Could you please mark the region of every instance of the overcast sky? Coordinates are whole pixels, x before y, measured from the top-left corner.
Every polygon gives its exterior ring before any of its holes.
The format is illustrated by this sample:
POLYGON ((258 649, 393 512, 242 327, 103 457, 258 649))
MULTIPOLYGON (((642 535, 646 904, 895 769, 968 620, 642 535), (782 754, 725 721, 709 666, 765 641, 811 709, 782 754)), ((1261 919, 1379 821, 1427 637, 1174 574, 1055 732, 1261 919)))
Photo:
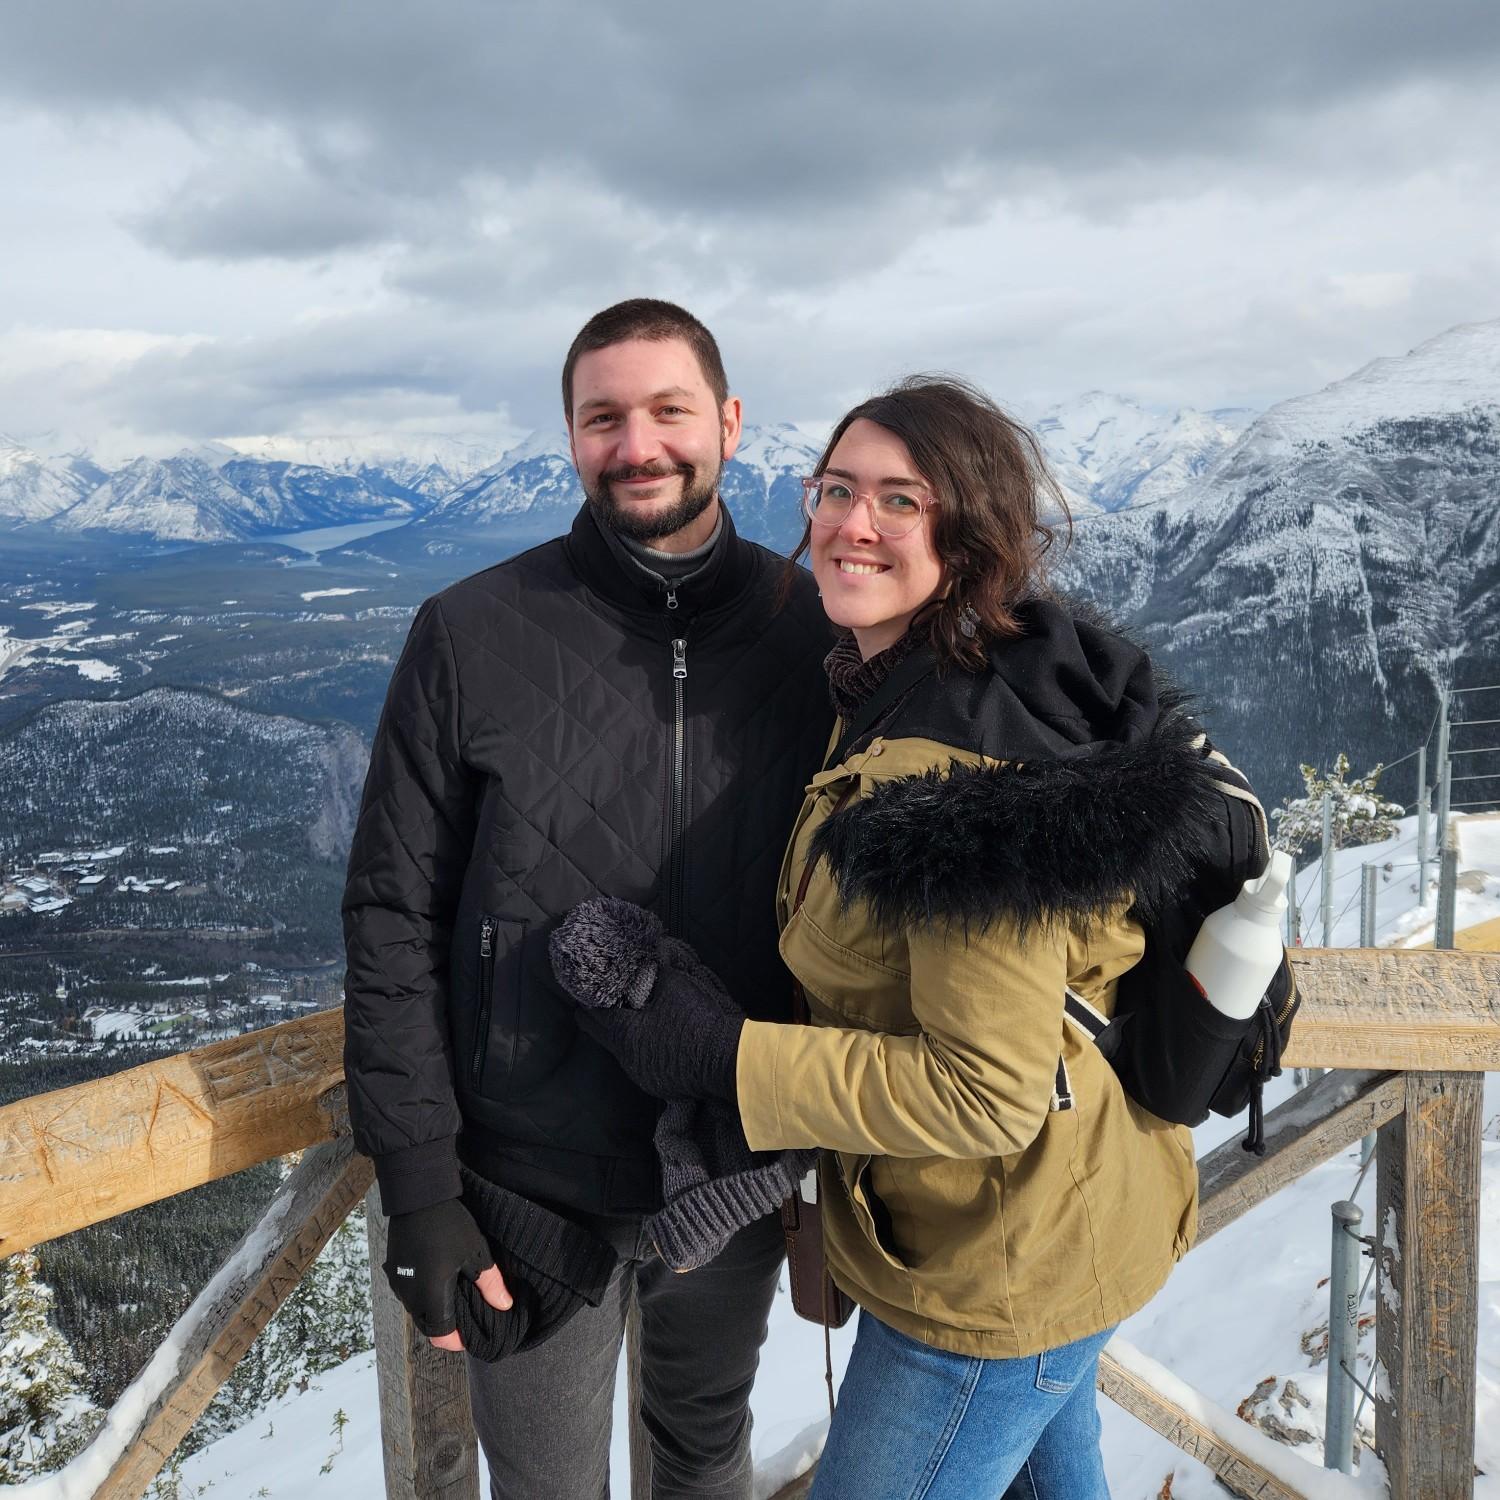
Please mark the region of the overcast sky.
POLYGON ((1162 405, 1269 405, 1463 322, 1500 317, 1500 15, 1494 0, 1263 0, 1254 7, 1150 0, 760 1, 754 5, 488 0, 256 0, 10 0, 0 58, 0 431, 63 430, 115 453, 266 434, 514 431, 558 420, 558 365, 581 320, 623 295, 681 300, 714 327, 750 420, 825 421, 888 377, 917 368, 957 369, 1026 413, 1094 387, 1162 405))

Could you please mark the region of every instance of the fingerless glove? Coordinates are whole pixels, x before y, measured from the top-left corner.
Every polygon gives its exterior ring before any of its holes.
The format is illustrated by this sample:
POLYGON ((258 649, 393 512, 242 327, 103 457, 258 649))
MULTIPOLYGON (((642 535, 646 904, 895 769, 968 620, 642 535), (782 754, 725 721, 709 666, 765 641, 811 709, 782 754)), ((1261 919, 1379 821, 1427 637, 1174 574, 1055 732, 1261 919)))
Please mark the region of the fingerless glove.
POLYGON ((389 1219, 387 1257, 382 1268, 396 1297, 408 1311, 420 1333, 428 1337, 442 1337, 457 1327, 456 1301, 460 1274, 473 1282, 495 1259, 473 1216, 457 1197, 409 1213, 394 1215, 389 1219))

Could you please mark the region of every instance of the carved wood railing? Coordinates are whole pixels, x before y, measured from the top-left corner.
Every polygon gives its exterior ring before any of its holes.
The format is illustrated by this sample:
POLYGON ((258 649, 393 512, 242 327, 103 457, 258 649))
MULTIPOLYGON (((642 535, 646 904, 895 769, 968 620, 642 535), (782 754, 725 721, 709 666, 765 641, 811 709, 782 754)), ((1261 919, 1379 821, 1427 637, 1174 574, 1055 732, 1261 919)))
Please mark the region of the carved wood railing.
MULTIPOLYGON (((1378 1131, 1376 1249, 1387 1290, 1377 1309, 1377 1357, 1387 1379, 1376 1393, 1376 1438, 1396 1500, 1472 1496, 1478 1264, 1478 1187, 1482 1072, 1500 1069, 1500 954, 1303 949, 1293 956, 1304 1001, 1285 1065, 1336 1069, 1266 1116, 1267 1156, 1249 1157, 1232 1140, 1200 1161, 1200 1242, 1370 1131, 1378 1131)), ((138 1498, 350 1209, 371 1189, 371 1166, 351 1149, 343 1101, 341 1015, 330 1011, 0 1108, 0 1256, 290 1152, 306 1151, 261 1220, 215 1275, 78 1460, 103 1476, 93 1493, 108 1500, 138 1498)), ((387 1496, 478 1500, 478 1471, 462 1364, 420 1339, 377 1273, 372 1279, 387 1496)), ((1352 1482, 1313 1466, 1205 1399, 1116 1338, 1101 1361, 1100 1389, 1215 1472, 1233 1492, 1260 1500, 1296 1500, 1353 1491, 1352 1482)), ((369 1216, 373 1267, 384 1258, 377 1194, 369 1216)), ((637 1494, 647 1465, 639 1428, 631 1434, 637 1494)), ((785 1500, 806 1492, 810 1473, 781 1492, 785 1500)))

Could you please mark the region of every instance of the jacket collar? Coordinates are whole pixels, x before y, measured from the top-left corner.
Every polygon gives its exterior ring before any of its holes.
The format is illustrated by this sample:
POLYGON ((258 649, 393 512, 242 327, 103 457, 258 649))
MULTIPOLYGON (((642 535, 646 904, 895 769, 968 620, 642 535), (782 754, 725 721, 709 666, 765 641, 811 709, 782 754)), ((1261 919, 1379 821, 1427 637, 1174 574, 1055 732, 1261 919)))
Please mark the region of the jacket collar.
MULTIPOLYGON (((566 542, 568 555, 581 580, 593 592, 627 611, 657 613, 664 608, 668 587, 665 581, 649 572, 629 552, 610 528, 599 521, 588 503, 583 504, 575 518, 566 542)), ((701 567, 674 587, 681 608, 692 614, 710 610, 736 597, 754 573, 753 547, 738 537, 727 507, 719 500, 723 522, 718 543, 701 567)))

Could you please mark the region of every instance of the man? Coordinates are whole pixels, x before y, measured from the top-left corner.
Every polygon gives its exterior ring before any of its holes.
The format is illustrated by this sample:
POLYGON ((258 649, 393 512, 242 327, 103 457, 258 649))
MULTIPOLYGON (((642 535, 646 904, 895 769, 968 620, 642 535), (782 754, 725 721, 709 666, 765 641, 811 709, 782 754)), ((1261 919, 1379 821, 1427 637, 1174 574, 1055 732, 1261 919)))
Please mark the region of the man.
POLYGON ((391 1286, 440 1348, 456 1349, 460 1274, 476 1282, 502 1330, 520 1314, 460 1191, 479 1179, 587 1230, 620 1258, 597 1307, 585 1306, 545 1341, 492 1364, 469 1358, 472 1407, 497 1498, 574 1500, 606 1494, 612 1390, 630 1282, 641 1308, 644 1418, 653 1443, 654 1495, 749 1497, 748 1398, 782 1252, 774 1215, 742 1229, 710 1265, 674 1276, 653 1252, 641 1223, 661 1202, 652 1134, 661 1107, 633 1086, 609 1054, 580 1031, 546 958, 549 932, 578 901, 611 894, 650 906, 715 969, 751 1016, 788 1017, 791 985, 777 957, 773 886, 792 818, 832 723, 821 662, 830 640, 810 579, 799 572, 781 606, 782 559, 737 537, 717 486, 740 437, 741 413, 709 330, 675 305, 640 298, 596 314, 569 348, 561 380, 572 455, 587 500, 567 535, 454 585, 422 605, 393 676, 373 752, 343 900, 347 949, 346 1064, 356 1144, 374 1159, 389 1230, 391 1286))

